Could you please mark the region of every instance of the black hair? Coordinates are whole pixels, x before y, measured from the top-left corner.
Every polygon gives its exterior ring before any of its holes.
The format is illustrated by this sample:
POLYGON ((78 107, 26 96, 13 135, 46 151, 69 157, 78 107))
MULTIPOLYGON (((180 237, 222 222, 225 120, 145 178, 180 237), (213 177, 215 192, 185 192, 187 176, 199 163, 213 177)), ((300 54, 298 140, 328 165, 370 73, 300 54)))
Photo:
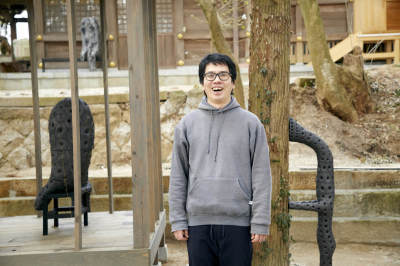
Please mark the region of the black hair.
POLYGON ((219 65, 217 64, 229 66, 228 67, 229 71, 231 75, 232 83, 235 83, 236 77, 237 76, 235 63, 233 61, 229 56, 222 54, 216 53, 212 53, 214 54, 209 54, 204 57, 201 61, 199 65, 199 78, 200 84, 202 84, 203 86, 204 76, 205 70, 207 65, 211 63, 212 64, 219 65))

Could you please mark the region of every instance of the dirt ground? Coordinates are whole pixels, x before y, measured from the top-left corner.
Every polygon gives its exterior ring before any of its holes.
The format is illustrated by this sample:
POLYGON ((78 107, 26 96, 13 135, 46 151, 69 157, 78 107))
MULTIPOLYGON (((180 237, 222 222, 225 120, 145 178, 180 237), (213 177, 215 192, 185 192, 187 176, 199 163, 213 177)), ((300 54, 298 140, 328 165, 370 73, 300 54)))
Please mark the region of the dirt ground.
MULTIPOLYGON (((396 266, 400 265, 400 247, 375 246, 371 245, 349 244, 338 244, 333 257, 333 266, 396 266)), ((311 243, 295 243, 290 246, 291 260, 291 266, 319 266, 319 256, 318 245, 311 243)), ((186 243, 182 241, 167 240, 168 254, 168 262, 162 265, 175 266, 186 266, 188 262, 186 247, 186 243)))
MULTIPOLYGON (((320 108, 315 97, 315 87, 311 85, 307 87, 298 87, 292 83, 291 88, 291 116, 306 129, 320 136, 328 145, 332 151, 336 167, 356 167, 360 166, 379 167, 390 167, 400 163, 400 65, 386 65, 375 67, 367 70, 368 79, 371 86, 371 95, 377 106, 375 113, 362 115, 358 121, 354 123, 345 122, 320 108)), ((316 160, 309 160, 315 156, 313 151, 303 145, 290 143, 290 165, 297 167, 316 167, 316 160)))

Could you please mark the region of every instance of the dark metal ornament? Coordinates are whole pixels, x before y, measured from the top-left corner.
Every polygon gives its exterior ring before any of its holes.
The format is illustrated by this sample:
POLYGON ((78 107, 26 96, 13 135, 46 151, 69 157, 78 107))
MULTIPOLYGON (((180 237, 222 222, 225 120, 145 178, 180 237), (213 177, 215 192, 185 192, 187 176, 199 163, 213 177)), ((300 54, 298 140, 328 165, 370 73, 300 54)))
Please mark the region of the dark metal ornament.
POLYGON ((308 131, 298 124, 294 119, 290 118, 289 121, 289 139, 290 141, 302 143, 310 147, 316 152, 318 164, 316 180, 316 190, 317 200, 297 202, 289 201, 289 208, 292 209, 312 211, 318 212, 318 219, 317 238, 320 254, 320 266, 332 265, 332 258, 336 245, 332 230, 332 221, 335 191, 334 182, 333 158, 330 150, 326 143, 320 138, 314 134, 308 131))

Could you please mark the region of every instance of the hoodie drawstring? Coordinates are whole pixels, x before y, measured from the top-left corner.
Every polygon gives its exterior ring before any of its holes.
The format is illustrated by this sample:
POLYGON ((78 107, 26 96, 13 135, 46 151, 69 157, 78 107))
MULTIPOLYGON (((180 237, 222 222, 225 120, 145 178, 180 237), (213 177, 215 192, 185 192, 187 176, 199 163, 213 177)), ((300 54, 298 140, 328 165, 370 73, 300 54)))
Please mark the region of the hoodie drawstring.
POLYGON ((209 129, 208 144, 208 153, 207 151, 208 155, 210 152, 211 134, 213 125, 214 117, 213 111, 211 111, 211 121, 209 129))
POLYGON ((222 130, 225 119, 226 114, 225 114, 222 112, 221 111, 222 117, 222 121, 220 126, 219 127, 217 138, 216 149, 214 160, 216 163, 217 155, 218 155, 219 141, 221 133, 221 129, 222 130))

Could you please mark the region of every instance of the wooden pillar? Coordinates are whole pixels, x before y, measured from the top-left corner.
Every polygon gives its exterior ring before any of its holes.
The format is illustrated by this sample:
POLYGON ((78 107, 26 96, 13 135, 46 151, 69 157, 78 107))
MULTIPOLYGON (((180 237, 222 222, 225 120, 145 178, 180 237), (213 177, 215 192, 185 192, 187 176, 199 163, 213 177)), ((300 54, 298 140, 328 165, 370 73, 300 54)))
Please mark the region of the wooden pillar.
POLYGON ((304 63, 304 50, 303 33, 302 20, 302 16, 301 12, 300 7, 297 3, 296 6, 296 19, 295 23, 296 27, 296 40, 295 53, 296 63, 304 63))
POLYGON ((75 14, 75 0, 66 0, 67 10, 67 25, 68 31, 70 76, 71 96, 72 120, 73 150, 73 156, 74 160, 73 164, 74 172, 74 202, 75 228, 74 232, 75 238, 75 250, 80 250, 82 247, 82 223, 81 218, 82 214, 81 205, 82 205, 81 198, 81 181, 80 134, 79 104, 78 80, 77 71, 76 41, 75 14))
POLYGON ((35 25, 35 38, 33 38, 37 40, 36 46, 37 54, 37 60, 40 61, 45 55, 45 47, 44 42, 41 38, 36 38, 40 35, 43 39, 44 32, 44 19, 43 10, 44 12, 43 0, 32 0, 33 2, 34 9, 35 25))
MULTIPOLYGON (((385 40, 384 42, 385 48, 385 52, 388 53, 393 52, 392 47, 392 43, 394 46, 394 40, 385 40)), ((393 59, 390 58, 386 59, 386 64, 392 64, 392 60, 393 59)))
POLYGON ((233 54, 237 61, 238 63, 239 61, 239 38, 238 19, 238 0, 233 0, 233 15, 232 13, 233 21, 233 54))
MULTIPOLYGON (((151 73, 152 55, 152 51, 149 43, 150 37, 149 19, 150 19, 147 0, 127 0, 127 13, 128 21, 127 26, 129 86, 131 135, 132 163, 132 183, 133 187, 132 191, 133 213, 133 244, 134 248, 149 248, 149 239, 151 214, 150 209, 152 205, 151 200, 149 184, 153 172, 150 168, 152 165, 149 160, 152 152, 151 147, 151 111, 149 105, 152 105, 151 98, 152 83, 151 79, 157 73, 151 73)), ((151 36, 157 36, 153 32, 151 36)))
POLYGON ((354 22, 354 15, 353 2, 349 1, 351 2, 345 2, 346 12, 346 18, 347 32, 348 34, 352 34, 353 33, 354 25, 353 20, 354 22))
POLYGON ((175 0, 174 3, 174 7, 175 13, 174 22, 175 26, 174 28, 176 40, 175 38, 176 59, 176 62, 179 62, 181 59, 184 63, 185 58, 184 49, 184 37, 185 33, 183 29, 184 29, 184 22, 183 17, 184 19, 183 11, 184 13, 183 6, 183 0, 175 0))
POLYGON ((104 35, 107 41, 106 44, 108 44, 108 56, 109 62, 114 62, 116 65, 118 61, 118 23, 117 18, 118 14, 117 7, 117 0, 111 0, 107 1, 104 1, 105 8, 104 12, 106 19, 107 17, 105 24, 106 26, 105 31, 105 35, 104 35))
POLYGON ((148 148, 148 154, 147 158, 148 162, 149 195, 150 223, 150 232, 154 232, 154 229, 157 213, 155 209, 155 193, 156 189, 155 174, 155 156, 154 149, 155 145, 154 140, 155 140, 154 113, 155 115, 154 108, 155 84, 153 71, 155 71, 154 67, 154 56, 156 56, 153 45, 156 41, 153 43, 154 38, 157 38, 155 23, 153 25, 153 20, 155 5, 154 0, 146 1, 144 12, 148 14, 147 15, 144 22, 144 42, 148 47, 148 51, 149 61, 145 65, 146 76, 149 78, 150 84, 148 91, 146 91, 148 104, 146 105, 147 111, 147 116, 148 148))
MULTIPOLYGON (((245 7, 246 20, 246 24, 245 26, 246 32, 250 32, 250 21, 251 5, 251 1, 248 1, 248 3, 245 7)), ((245 58, 248 59, 249 59, 250 55, 250 38, 246 38, 245 43, 245 58)))
POLYGON ((39 100, 38 89, 37 57, 36 43, 34 39, 35 33, 35 18, 34 13, 33 6, 31 1, 27 1, 28 7, 28 15, 29 37, 30 52, 31 74, 32 93, 33 101, 33 107, 34 129, 35 151, 35 159, 36 181, 36 195, 40 192, 42 185, 42 171, 41 148, 40 118, 39 100))
POLYGON ((11 39, 11 53, 12 61, 15 61, 14 46, 13 42, 14 42, 15 39, 17 39, 16 26, 16 22, 14 18, 15 14, 13 13, 12 12, 10 21, 11 39))
POLYGON ((400 64, 400 39, 398 38, 394 40, 394 64, 400 64))
POLYGON ((109 100, 108 93, 108 78, 107 41, 106 32, 107 18, 105 14, 105 9, 106 7, 105 0, 100 0, 100 8, 101 30, 102 56, 103 85, 104 89, 104 96, 105 118, 106 139, 106 143, 107 149, 106 148, 107 166, 108 180, 109 204, 109 213, 113 213, 114 208, 113 201, 113 195, 112 172, 112 160, 111 151, 110 128, 109 100))
POLYGON ((156 11, 155 0, 149 2, 150 25, 149 30, 150 38, 151 64, 151 68, 150 72, 152 76, 151 81, 151 97, 152 103, 151 107, 152 113, 152 141, 153 147, 152 151, 153 155, 153 161, 154 191, 154 208, 155 220, 158 220, 160 217, 160 212, 163 208, 162 199, 162 181, 161 158, 161 140, 160 117, 160 112, 159 108, 160 104, 159 97, 158 64, 157 48, 156 19, 156 11))

